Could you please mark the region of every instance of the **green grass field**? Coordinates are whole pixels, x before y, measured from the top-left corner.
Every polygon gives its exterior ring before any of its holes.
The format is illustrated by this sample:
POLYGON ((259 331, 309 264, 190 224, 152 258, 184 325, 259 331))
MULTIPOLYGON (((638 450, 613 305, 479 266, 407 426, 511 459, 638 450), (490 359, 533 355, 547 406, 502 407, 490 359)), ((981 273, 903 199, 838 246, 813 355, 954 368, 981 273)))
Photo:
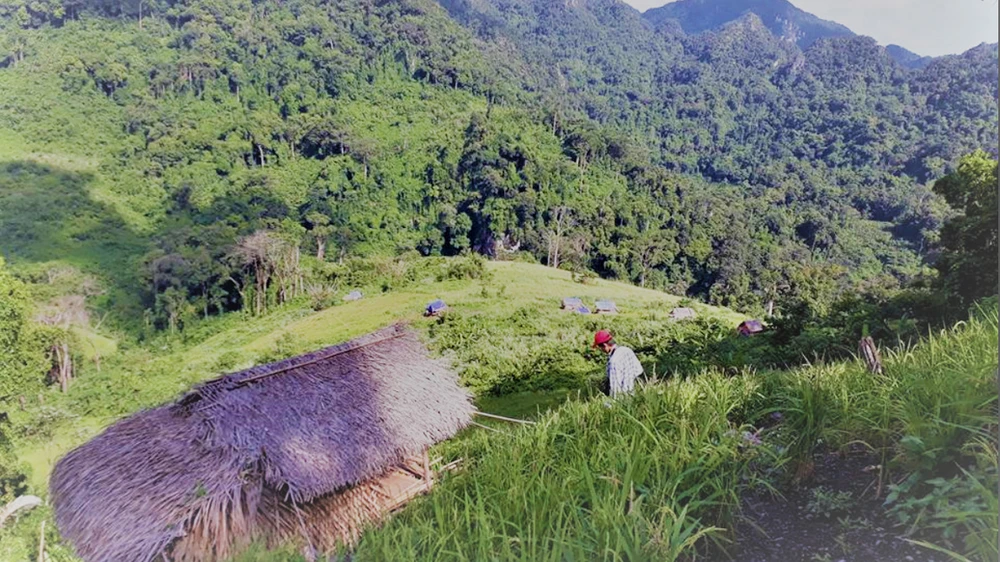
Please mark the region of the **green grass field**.
MULTIPOLYGON (((599 280, 584 285, 573 281, 571 273, 538 265, 515 262, 492 262, 486 267, 494 274, 488 284, 495 291, 484 297, 481 282, 465 280, 435 281, 433 277, 396 291, 367 296, 360 301, 345 303, 317 312, 305 307, 288 307, 254 319, 233 316, 208 322, 202 329, 213 334, 197 342, 197 332, 187 344, 167 340, 148 348, 128 349, 115 354, 115 341, 91 331, 80 331, 88 362, 66 395, 51 391, 38 411, 13 416, 39 416, 44 422, 31 422, 38 430, 21 441, 20 457, 29 465, 34 491, 45 494, 47 478, 55 461, 65 452, 89 438, 121 416, 171 400, 204 379, 250 366, 285 342, 291 342, 294 352, 309 351, 339 343, 399 321, 407 321, 426 334, 436 320, 421 317, 428 301, 441 297, 452 307, 450 313, 500 323, 512 310, 535 310, 541 322, 568 322, 578 336, 574 347, 587 350, 588 324, 603 320, 559 311, 560 299, 565 296, 579 296, 589 303, 598 298, 612 298, 622 313, 608 322, 634 321, 651 314, 665 315, 682 300, 678 297, 621 283, 599 280), (95 350, 101 354, 102 368, 99 373, 91 360, 95 350), (502 296, 495 295, 497 287, 504 287, 502 296)), ((552 389, 539 393, 530 392, 486 400, 482 407, 500 413, 527 415, 562 401, 567 391, 552 389)), ((735 326, 743 317, 727 309, 695 304, 697 311, 735 326)), ((536 334, 533 339, 544 342, 551 334, 536 334)))

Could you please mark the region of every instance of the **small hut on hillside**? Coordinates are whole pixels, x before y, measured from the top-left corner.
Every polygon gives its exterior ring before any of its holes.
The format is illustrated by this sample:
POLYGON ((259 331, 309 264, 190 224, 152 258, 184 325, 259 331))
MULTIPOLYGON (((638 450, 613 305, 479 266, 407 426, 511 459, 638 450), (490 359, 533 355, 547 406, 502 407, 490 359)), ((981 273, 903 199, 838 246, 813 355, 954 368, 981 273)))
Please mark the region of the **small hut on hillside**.
POLYGON ((438 316, 442 314, 446 311, 448 307, 446 303, 442 299, 438 299, 431 302, 427 305, 425 309, 424 316, 438 316))
POLYGON ((684 307, 679 307, 673 309, 670 313, 670 318, 675 321, 689 319, 694 319, 696 316, 696 312, 692 308, 684 307))
POLYGON ((467 425, 475 408, 445 361, 430 358, 416 335, 402 326, 394 326, 349 342, 305 355, 227 375, 198 386, 175 403, 138 413, 116 423, 57 462, 49 486, 59 529, 86 562, 168 562, 213 561, 229 557, 257 538, 271 544, 296 537, 311 549, 326 550, 357 538, 362 528, 431 486, 426 449, 467 425))
POLYGON ((582 299, 575 297, 567 297, 562 299, 561 304, 561 309, 571 311, 576 311, 585 305, 583 304, 582 299))
POLYGON ((764 327, 760 320, 750 319, 742 322, 737 328, 738 334, 742 336, 751 336, 760 333, 764 331, 764 327))
POLYGON ((613 301, 607 300, 598 300, 595 304, 595 314, 617 314, 618 310, 616 305, 613 301))

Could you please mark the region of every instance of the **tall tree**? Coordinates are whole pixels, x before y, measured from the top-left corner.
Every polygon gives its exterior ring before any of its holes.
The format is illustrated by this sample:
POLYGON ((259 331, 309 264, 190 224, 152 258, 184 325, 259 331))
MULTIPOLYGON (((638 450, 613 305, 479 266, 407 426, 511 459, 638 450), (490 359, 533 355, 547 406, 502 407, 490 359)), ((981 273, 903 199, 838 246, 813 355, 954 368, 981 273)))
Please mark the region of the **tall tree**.
POLYGON ((978 298, 998 294, 998 162, 981 150, 962 158, 955 172, 935 182, 934 190, 945 198, 949 205, 962 214, 945 223, 940 236, 941 255, 936 264, 941 276, 941 283, 947 292, 961 302, 968 303, 978 298))

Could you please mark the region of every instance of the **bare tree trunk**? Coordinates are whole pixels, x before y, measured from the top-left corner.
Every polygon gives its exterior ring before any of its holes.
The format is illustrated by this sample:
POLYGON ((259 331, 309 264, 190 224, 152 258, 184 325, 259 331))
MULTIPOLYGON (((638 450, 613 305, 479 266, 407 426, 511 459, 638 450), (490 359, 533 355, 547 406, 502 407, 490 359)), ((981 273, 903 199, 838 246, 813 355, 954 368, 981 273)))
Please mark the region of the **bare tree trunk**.
POLYGON ((558 268, 560 263, 562 241, 568 221, 568 208, 564 206, 560 206, 555 209, 553 220, 554 224, 554 229, 552 232, 552 252, 549 264, 554 268, 558 268))
POLYGON ((326 245, 326 241, 325 237, 317 237, 317 252, 316 257, 318 261, 322 262, 325 258, 326 245))
POLYGON ((247 305, 245 291, 243 285, 230 275, 228 280, 232 281, 240 297, 240 304, 241 308, 245 308, 247 305))
POLYGON ((64 393, 68 391, 68 385, 72 377, 73 366, 68 343, 64 342, 60 342, 53 345, 52 351, 55 365, 53 367, 56 380, 60 386, 60 390, 64 393))
POLYGON ((294 272, 294 297, 296 297, 304 292, 304 281, 300 265, 301 255, 301 250, 299 246, 295 246, 294 251, 294 263, 295 267, 294 272))
POLYGON ((204 299, 203 310, 203 318, 207 319, 209 312, 209 297, 206 283, 202 283, 202 294, 204 299))

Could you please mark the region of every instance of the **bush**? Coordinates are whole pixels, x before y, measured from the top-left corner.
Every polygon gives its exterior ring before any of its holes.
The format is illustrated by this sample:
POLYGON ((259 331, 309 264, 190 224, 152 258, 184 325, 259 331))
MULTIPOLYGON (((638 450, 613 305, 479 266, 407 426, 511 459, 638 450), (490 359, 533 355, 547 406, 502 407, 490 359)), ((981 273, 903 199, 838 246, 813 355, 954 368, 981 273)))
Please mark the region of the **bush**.
POLYGON ((296 335, 290 332, 287 332, 279 337, 271 350, 264 353, 256 360, 260 364, 265 364, 280 361, 300 354, 304 352, 303 344, 296 335))
POLYGON ((479 254, 470 254, 465 256, 451 259, 445 262, 444 269, 437 276, 438 281, 452 280, 477 279, 488 281, 492 279, 492 274, 486 267, 487 260, 479 254))
POLYGON ((227 351, 218 357, 213 367, 214 370, 221 373, 229 372, 241 362, 244 357, 242 353, 235 351, 227 351))

